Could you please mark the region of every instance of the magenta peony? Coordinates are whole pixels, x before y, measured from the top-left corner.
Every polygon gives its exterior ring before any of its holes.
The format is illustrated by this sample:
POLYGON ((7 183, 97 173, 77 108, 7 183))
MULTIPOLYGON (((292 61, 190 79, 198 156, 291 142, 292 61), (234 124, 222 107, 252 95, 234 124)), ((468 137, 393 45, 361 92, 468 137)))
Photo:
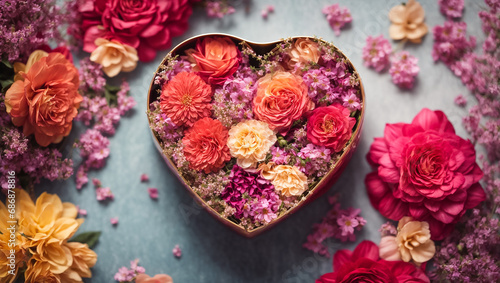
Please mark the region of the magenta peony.
POLYGON ((367 175, 365 181, 371 203, 384 216, 394 220, 399 220, 405 216, 410 216, 419 221, 429 222, 432 240, 441 240, 449 234, 466 210, 476 206, 485 199, 485 194, 478 181, 482 178, 483 174, 476 162, 476 154, 472 143, 457 136, 452 125, 443 112, 424 109, 414 119, 411 124, 398 123, 386 125, 384 137, 375 139, 367 156, 368 161, 378 170, 367 175))

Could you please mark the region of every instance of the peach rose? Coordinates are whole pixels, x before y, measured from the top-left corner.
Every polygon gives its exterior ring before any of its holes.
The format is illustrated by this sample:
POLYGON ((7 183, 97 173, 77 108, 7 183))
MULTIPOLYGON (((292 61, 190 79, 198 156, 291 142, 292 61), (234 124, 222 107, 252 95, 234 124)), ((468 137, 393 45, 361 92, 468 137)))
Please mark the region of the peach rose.
POLYGON ((320 56, 320 52, 318 48, 318 44, 315 42, 307 38, 300 38, 296 40, 288 53, 290 57, 290 61, 288 63, 288 67, 292 70, 297 63, 302 65, 310 62, 314 63, 318 63, 320 56))
POLYGON ((435 245, 431 239, 429 224, 424 221, 412 221, 412 217, 404 217, 399 221, 398 228, 398 232, 396 236, 388 236, 382 237, 379 247, 380 247, 380 258, 391 261, 397 261, 402 260, 406 262, 413 261, 418 264, 428 261, 435 255, 435 245))
POLYGON ((28 72, 32 65, 37 62, 42 58, 48 56, 48 53, 42 50, 34 50, 30 55, 26 64, 20 63, 22 62, 15 62, 13 65, 15 74, 14 79, 14 81, 20 80, 24 80, 24 78, 21 73, 22 72, 26 73, 27 72, 28 72))
POLYGON ((193 65, 193 71, 197 72, 198 75, 208 83, 215 85, 222 85, 228 77, 230 77, 237 69, 241 60, 240 52, 232 40, 226 37, 207 37, 198 41, 195 48, 186 50, 187 58, 193 65))
POLYGON ((148 276, 150 275, 143 274, 139 274, 136 278, 136 283, 173 283, 173 281, 171 277, 165 274, 158 274, 153 277, 148 276))
POLYGON ((265 170, 265 174, 261 174, 262 177, 266 179, 271 181, 274 186, 276 191, 278 191, 283 195, 287 197, 295 196, 299 196, 308 189, 307 176, 296 167, 288 165, 278 165, 271 169, 266 166, 261 167, 261 172, 265 170))
POLYGON ((247 120, 232 127, 229 131, 228 146, 230 150, 231 156, 237 158, 237 164, 244 169, 256 166, 257 162, 264 161, 265 158, 271 146, 277 141, 277 137, 265 122, 254 120, 247 120))
POLYGON ((103 38, 99 38, 95 40, 95 45, 98 47, 90 54, 90 60, 99 64, 102 65, 104 73, 110 77, 114 77, 122 71, 125 72, 129 72, 135 69, 137 64, 138 58, 137 51, 133 47, 121 43, 115 40, 107 40, 103 38))
POLYGON ((256 95, 253 101, 253 110, 256 118, 267 123, 272 130, 282 133, 286 133, 294 122, 302 117, 304 113, 314 108, 314 103, 308 98, 308 89, 302 78, 287 72, 279 71, 272 74, 268 74, 261 78, 257 82, 258 86, 256 95))
POLYGON ((79 82, 79 77, 77 69, 60 53, 49 53, 47 57, 42 58, 31 66, 27 73, 21 72, 24 80, 19 80, 14 82, 5 95, 5 102, 7 111, 12 118, 12 122, 17 126, 22 126, 24 135, 28 136, 34 133, 36 142, 42 146, 47 146, 51 143, 57 143, 70 133, 72 126, 72 121, 76 117, 82 97, 78 92, 79 82))

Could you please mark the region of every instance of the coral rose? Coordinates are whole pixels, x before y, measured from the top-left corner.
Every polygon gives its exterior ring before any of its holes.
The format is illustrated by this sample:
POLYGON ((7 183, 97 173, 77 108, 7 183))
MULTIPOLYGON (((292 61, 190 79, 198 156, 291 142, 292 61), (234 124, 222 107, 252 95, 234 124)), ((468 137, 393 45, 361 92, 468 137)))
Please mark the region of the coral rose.
POLYGON ((47 146, 52 143, 57 143, 70 133, 72 126, 72 121, 76 117, 82 97, 78 92, 79 82, 79 77, 77 69, 60 53, 49 53, 47 57, 42 57, 39 61, 35 62, 26 73, 21 73, 25 80, 16 80, 8 90, 5 96, 5 102, 7 111, 12 118, 12 122, 17 126, 22 126, 24 135, 28 136, 34 133, 36 142, 42 146, 47 146))
POLYGON ((297 63, 303 65, 310 62, 314 63, 318 63, 320 56, 320 52, 317 43, 307 38, 300 38, 294 41, 292 48, 287 52, 290 57, 288 64, 289 69, 293 69, 297 63))
POLYGON ((186 50, 187 58, 193 65, 193 71, 197 72, 199 76, 207 82, 213 85, 222 85, 228 77, 232 76, 237 69, 241 61, 241 54, 237 47, 232 40, 226 37, 207 37, 198 40, 195 49, 190 49, 186 50))
POLYGON ((267 123, 272 130, 282 133, 286 133, 295 121, 301 118, 304 113, 314 108, 314 103, 309 99, 307 86, 304 82, 301 77, 295 75, 287 72, 279 71, 272 74, 268 74, 258 80, 257 85, 257 93, 253 101, 253 110, 256 118, 267 123))
POLYGON ((356 122, 356 118, 350 117, 350 110, 337 103, 329 106, 319 107, 314 110, 308 120, 307 125, 307 137, 313 144, 330 148, 336 152, 342 151, 346 143, 348 142, 352 135, 352 130, 356 122))
POLYGON ((410 263, 398 261, 387 261, 378 259, 379 249, 376 244, 370 241, 362 241, 353 251, 345 250, 338 250, 334 256, 333 263, 333 272, 322 275, 315 283, 352 283, 359 282, 382 283, 396 283, 401 282, 424 283, 430 282, 424 271, 410 263))
POLYGON ((394 7, 389 11, 389 18, 392 23, 389 29, 390 37, 395 40, 407 39, 415 43, 420 43, 422 38, 428 31, 428 27, 424 22, 425 12, 421 4, 414 0, 408 0, 407 4, 401 4, 394 7))
POLYGON ((91 53, 96 48, 95 40, 100 37, 110 40, 114 39, 132 47, 137 50, 139 59, 144 62, 150 61, 154 59, 156 55, 156 51, 166 49, 170 47, 172 37, 181 35, 188 27, 188 19, 192 13, 191 0, 145 0, 141 1, 131 0, 84 0, 84 3, 79 6, 79 10, 82 17, 82 22, 81 26, 84 34, 84 51, 91 53))
POLYGON ((299 196, 308 189, 307 176, 296 167, 288 165, 278 165, 271 169, 266 166, 261 167, 261 177, 271 181, 271 182, 275 188, 275 190, 281 192, 281 194, 288 197, 293 196, 299 196))
POLYGON ((191 128, 187 130, 182 141, 184 148, 184 154, 188 162, 191 169, 207 173, 216 172, 224 166, 225 162, 230 160, 230 153, 227 146, 228 132, 227 130, 220 121, 206 117, 195 122, 191 128))
POLYGON ((476 162, 476 156, 473 144, 456 135, 453 127, 443 112, 424 109, 414 119, 411 124, 398 123, 386 125, 384 137, 375 139, 367 156, 368 161, 375 166, 376 171, 367 175, 365 182, 371 203, 384 216, 397 221, 404 216, 410 216, 419 221, 429 222, 432 240, 440 240, 448 235, 467 209, 473 208, 485 199, 485 194, 478 181, 482 178, 483 174, 476 162))
POLYGON ((212 107, 210 103, 212 98, 212 88, 206 83, 196 74, 187 72, 181 72, 171 79, 168 83, 163 86, 162 92, 160 98, 160 105, 162 112, 166 114, 173 122, 179 126, 183 125, 192 126, 195 122, 201 118, 210 116, 212 107))
POLYGON ((404 217, 399 221, 398 228, 398 232, 396 236, 383 236, 379 245, 381 258, 389 261, 402 260, 406 262, 413 261, 418 264, 428 261, 435 255, 435 244, 430 238, 431 236, 428 223, 426 222, 412 221, 411 217, 404 217))
POLYGON ((114 77, 122 71, 125 72, 130 72, 136 68, 138 59, 137 52, 132 46, 124 45, 118 41, 114 40, 110 41, 99 37, 95 42, 97 48, 90 54, 90 60, 101 65, 102 65, 104 73, 110 77, 114 77))
POLYGON ((165 274, 158 274, 153 277, 148 276, 150 275, 143 274, 139 274, 136 278, 136 283, 173 283, 173 281, 171 277, 165 274))
POLYGON ((237 158, 237 164, 244 169, 256 166, 257 162, 264 161, 266 155, 269 151, 270 147, 277 141, 277 137, 265 122, 254 120, 246 120, 248 121, 241 122, 234 126, 229 131, 228 146, 230 150, 231 156, 237 158))

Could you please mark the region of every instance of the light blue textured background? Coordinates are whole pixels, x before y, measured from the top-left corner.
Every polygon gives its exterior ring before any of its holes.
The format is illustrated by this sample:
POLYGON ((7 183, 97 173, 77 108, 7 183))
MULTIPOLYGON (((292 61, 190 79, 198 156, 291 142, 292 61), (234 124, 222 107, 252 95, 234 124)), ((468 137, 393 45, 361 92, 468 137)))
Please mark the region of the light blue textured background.
MULTIPOLYGON (((93 269, 93 278, 85 282, 114 282, 113 275, 121 267, 137 257, 148 274, 165 273, 171 275, 176 283, 183 282, 311 282, 322 274, 331 271, 331 259, 317 256, 302 247, 313 223, 319 223, 329 208, 325 195, 268 232, 253 239, 246 239, 229 230, 198 207, 171 173, 154 147, 145 115, 147 90, 154 72, 168 50, 160 51, 153 62, 140 64, 134 72, 122 75, 131 83, 131 95, 138 101, 135 109, 121 121, 115 136, 111 137, 111 156, 102 170, 90 172, 89 178, 99 178, 104 186, 109 186, 115 195, 115 200, 105 204, 96 201, 94 187, 90 183, 80 191, 76 190, 73 178, 65 182, 43 183, 37 187, 37 194, 46 191, 60 195, 63 200, 72 202, 87 210, 89 214, 79 231, 102 230, 102 236, 95 250, 98 255, 97 265, 93 269), (150 200, 147 191, 148 186, 159 188, 159 200, 150 200), (182 258, 175 259, 171 250, 177 243, 182 249, 182 258), (150 183, 139 183, 142 172, 150 175, 150 183), (119 217, 119 224, 114 228, 109 221, 110 217, 119 217)), ((359 71, 366 90, 366 114, 362 136, 358 149, 342 177, 326 195, 340 193, 343 207, 353 206, 362 209, 362 215, 368 222, 364 230, 358 234, 358 242, 364 239, 379 241, 378 228, 385 220, 373 209, 368 201, 363 181, 370 168, 365 160, 365 156, 374 137, 382 135, 385 123, 408 122, 424 107, 443 110, 455 126, 458 134, 465 136, 460 117, 466 112, 452 103, 458 93, 468 96, 469 92, 455 76, 441 63, 434 64, 431 55, 432 33, 427 34, 420 45, 408 44, 404 47, 419 59, 420 73, 415 87, 411 91, 401 90, 393 84, 387 72, 380 74, 362 65, 361 50, 368 35, 384 35, 387 39, 390 22, 387 16, 389 9, 402 1, 339 1, 283 0, 275 1, 253 0, 246 13, 242 0, 237 2, 236 13, 221 20, 207 18, 201 8, 196 9, 190 21, 190 29, 183 35, 173 40, 173 46, 185 39, 202 33, 215 32, 229 33, 255 42, 265 42, 291 36, 316 35, 334 43, 350 58, 359 71), (320 10, 326 5, 337 3, 350 9, 354 21, 337 38, 320 10), (274 4, 277 10, 264 21, 259 12, 269 4, 274 4)), ((477 13, 484 4, 467 0, 464 16, 470 34, 478 35, 479 43, 483 37, 477 13)), ((426 22, 430 28, 445 21, 445 17, 441 15, 436 1, 422 1, 426 14, 426 22)), ((328 245, 332 253, 339 248, 353 248, 355 244, 345 244, 331 240, 328 245)), ((83 129, 76 125, 73 138, 83 129)), ((393 48, 398 46, 398 42, 392 42, 393 48)))

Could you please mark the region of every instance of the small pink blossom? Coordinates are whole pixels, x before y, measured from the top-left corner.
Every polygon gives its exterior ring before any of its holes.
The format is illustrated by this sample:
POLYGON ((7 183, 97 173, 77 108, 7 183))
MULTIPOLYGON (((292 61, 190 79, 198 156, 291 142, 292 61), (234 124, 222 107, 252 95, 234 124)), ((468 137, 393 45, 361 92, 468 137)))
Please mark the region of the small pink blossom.
POLYGON ((96 189, 96 199, 99 201, 109 200, 113 200, 114 198, 114 196, 110 188, 106 187, 100 187, 96 189))
POLYGON ((274 13, 275 9, 275 6, 273 5, 268 5, 267 7, 267 11, 270 13, 274 13))
POLYGON ((268 17, 268 11, 265 9, 261 11, 261 14, 262 18, 267 19, 268 17))
POLYGON ((145 173, 143 173, 140 178, 141 182, 148 182, 149 180, 149 176, 145 173))
POLYGON ((78 209, 78 214, 82 216, 87 216, 87 210, 83 209, 78 209))
POLYGON ((117 225, 119 221, 118 218, 119 217, 114 217, 110 219, 110 223, 113 225, 117 225))
POLYGON ((158 199, 158 189, 156 188, 148 188, 148 191, 150 198, 154 199, 158 199))
POLYGON ((175 245, 175 246, 172 251, 173 254, 176 258, 180 258, 182 254, 182 250, 180 249, 179 245, 175 245))
POLYGON ((454 99, 454 103, 459 106, 461 107, 465 107, 467 103, 467 99, 462 95, 461 94, 459 95, 454 99))
POLYGON ((346 25, 346 24, 351 22, 352 20, 351 14, 348 8, 342 8, 337 4, 332 4, 334 5, 326 6, 322 9, 322 13, 326 15, 327 20, 334 31, 335 35, 338 36, 340 35, 340 29, 346 25))
POLYGON ((463 0, 439 0, 439 4, 441 13, 449 18, 458 18, 462 17, 463 10, 465 5, 463 0))

